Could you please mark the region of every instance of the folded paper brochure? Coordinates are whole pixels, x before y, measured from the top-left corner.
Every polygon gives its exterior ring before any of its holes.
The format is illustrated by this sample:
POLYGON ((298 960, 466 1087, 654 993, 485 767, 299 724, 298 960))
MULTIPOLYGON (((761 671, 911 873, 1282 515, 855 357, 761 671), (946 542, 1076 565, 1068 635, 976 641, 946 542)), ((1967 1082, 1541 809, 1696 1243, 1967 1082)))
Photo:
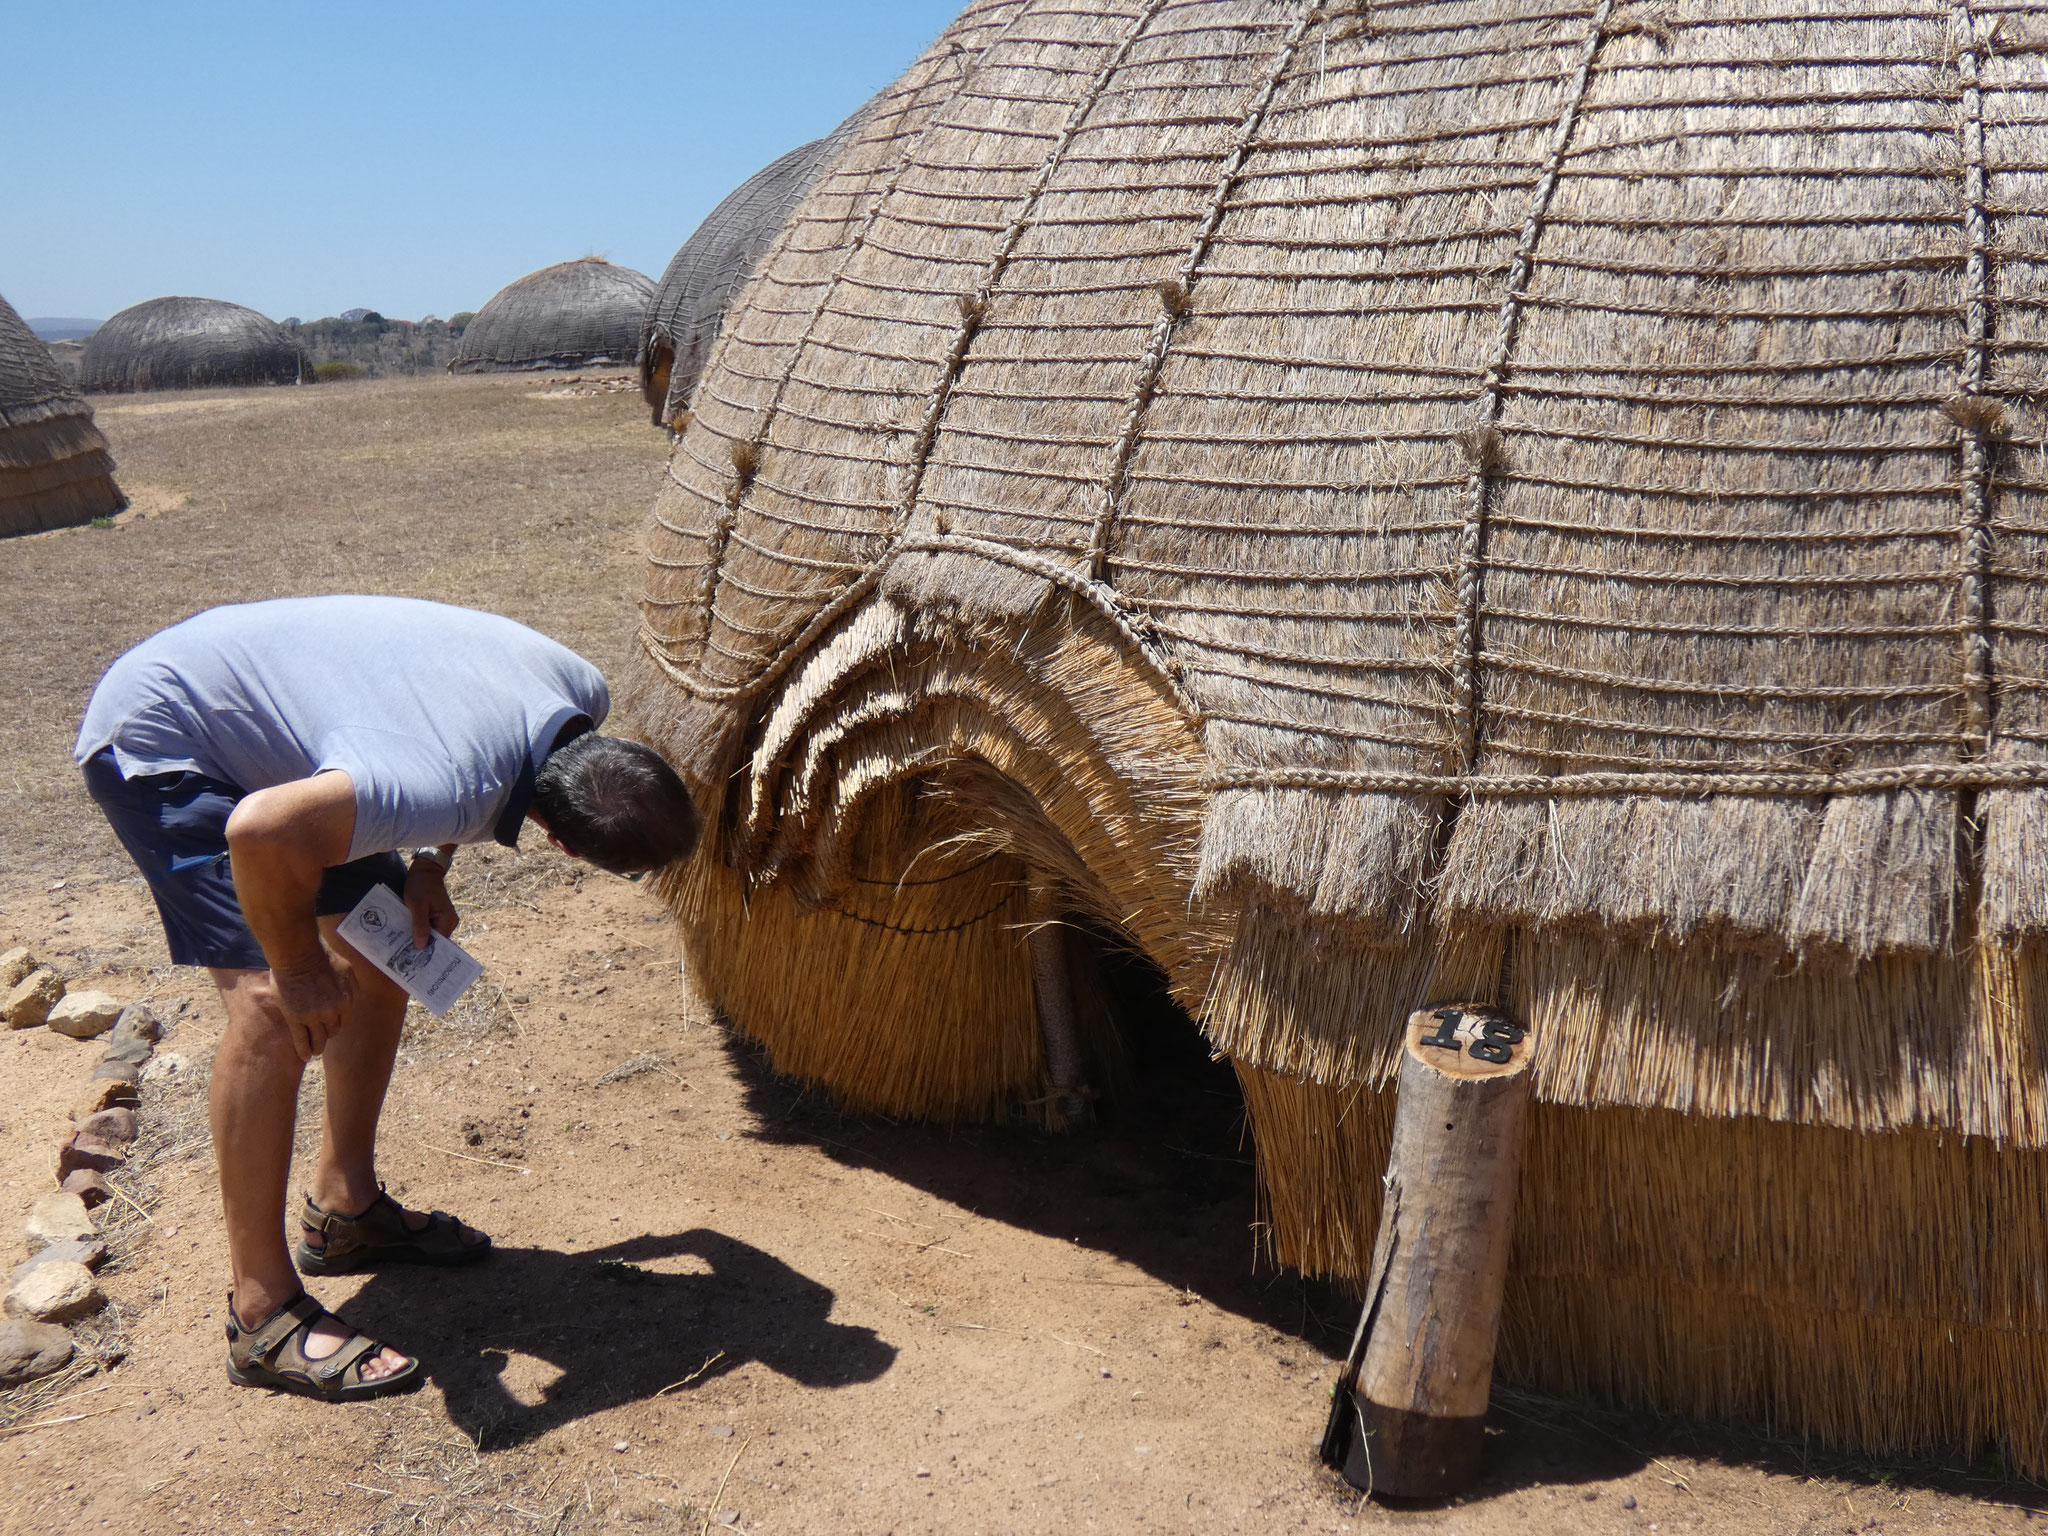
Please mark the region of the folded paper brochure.
POLYGON ((448 938, 435 933, 426 948, 412 947, 413 921, 405 902, 383 885, 373 885, 339 926, 340 934, 379 970, 440 1018, 482 973, 482 964, 448 938))

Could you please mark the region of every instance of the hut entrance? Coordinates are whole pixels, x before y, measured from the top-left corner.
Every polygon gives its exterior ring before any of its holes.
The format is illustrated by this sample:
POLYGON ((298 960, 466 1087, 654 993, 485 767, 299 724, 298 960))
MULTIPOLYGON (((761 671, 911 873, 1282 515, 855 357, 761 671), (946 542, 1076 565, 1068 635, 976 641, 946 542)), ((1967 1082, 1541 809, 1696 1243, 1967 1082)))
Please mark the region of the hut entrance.
POLYGON ((1177 1182, 1191 1191, 1249 1182, 1252 1157, 1243 1092, 1229 1061, 1218 1058, 1190 1015, 1173 997, 1165 974, 1125 935, 1077 914, 1062 914, 1084 1048, 1084 1088, 1091 1122, 1110 1137, 1168 1151, 1182 1164, 1177 1182))

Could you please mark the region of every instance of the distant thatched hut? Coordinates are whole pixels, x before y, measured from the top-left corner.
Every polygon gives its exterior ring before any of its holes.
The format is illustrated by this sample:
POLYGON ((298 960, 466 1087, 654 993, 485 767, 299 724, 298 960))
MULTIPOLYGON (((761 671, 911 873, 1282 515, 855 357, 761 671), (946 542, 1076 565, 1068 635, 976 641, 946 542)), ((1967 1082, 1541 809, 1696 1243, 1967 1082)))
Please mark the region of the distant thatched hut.
POLYGON ((1357 1276, 1367 1264, 1401 1022, 1425 1001, 1492 997, 1535 1026, 1539 1084, 1505 1324, 1503 1368, 1557 1388, 1769 1421, 1861 1447, 2004 1448, 2032 1476, 2048 1465, 2048 539, 2047 82, 2018 13, 1781 6, 1763 12, 1458 0, 1423 10, 1300 3, 1078 4, 1056 11, 985 0, 880 99, 734 305, 674 453, 647 572, 638 708, 727 831, 668 884, 703 979, 738 1026, 854 1103, 947 1116, 1044 1095, 1023 931, 1027 914, 1075 913, 1153 957, 1245 1086, 1278 1253, 1308 1269, 1357 1276))
POLYGON ((283 328, 252 309, 225 301, 190 297, 162 297, 133 306, 112 316, 86 340, 81 383, 88 394, 208 387, 299 383, 312 377, 305 355, 283 328))
POLYGON ((637 357, 641 328, 655 285, 646 275, 593 256, 548 267, 525 277, 497 292, 469 322, 449 368, 457 372, 614 366, 631 368, 637 357))
POLYGON ((0 297, 0 536, 74 525, 122 510, 127 501, 113 480, 113 462, 90 409, 13 308, 0 297))
POLYGON ((45 343, 51 357, 66 381, 76 388, 82 380, 84 344, 82 340, 62 339, 45 343))
POLYGON ((640 362, 641 387, 656 426, 669 424, 683 407, 706 362, 728 306, 826 164, 853 133, 867 108, 866 104, 829 134, 788 152, 754 174, 716 206, 674 256, 664 272, 648 310, 641 339, 640 362))

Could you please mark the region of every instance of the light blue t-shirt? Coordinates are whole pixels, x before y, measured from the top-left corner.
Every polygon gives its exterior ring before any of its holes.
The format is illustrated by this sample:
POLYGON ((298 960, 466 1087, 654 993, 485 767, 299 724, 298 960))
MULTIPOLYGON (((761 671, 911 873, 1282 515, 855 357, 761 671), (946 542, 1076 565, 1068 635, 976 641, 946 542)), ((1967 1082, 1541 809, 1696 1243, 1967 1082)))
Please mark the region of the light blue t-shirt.
POLYGON ((608 688, 595 666, 551 639, 501 616, 419 600, 377 596, 324 596, 215 607, 147 639, 112 664, 92 695, 74 751, 79 763, 110 747, 124 778, 192 770, 250 792, 339 768, 354 784, 356 816, 349 858, 415 846, 497 839, 513 844, 530 798, 534 773, 564 727, 580 715, 600 724, 609 710, 608 688))

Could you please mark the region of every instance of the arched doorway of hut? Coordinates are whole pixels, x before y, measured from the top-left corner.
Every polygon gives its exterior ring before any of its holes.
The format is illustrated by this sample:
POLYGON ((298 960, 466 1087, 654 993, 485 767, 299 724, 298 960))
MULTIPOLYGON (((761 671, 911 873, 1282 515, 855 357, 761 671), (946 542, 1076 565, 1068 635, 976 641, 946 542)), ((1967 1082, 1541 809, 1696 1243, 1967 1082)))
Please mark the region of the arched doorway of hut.
POLYGON ((1348 1321, 1341 1299, 1265 1262, 1255 1156, 1237 1073, 1215 1054, 1161 970, 1117 916, 1111 894, 1032 796, 984 762, 955 760, 938 770, 875 787, 761 861, 773 874, 748 888, 723 858, 700 859, 684 901, 693 970, 735 1031, 729 1048, 762 1139, 815 1146, 985 1216, 1094 1247, 1182 1290, 1338 1350, 1348 1321))

